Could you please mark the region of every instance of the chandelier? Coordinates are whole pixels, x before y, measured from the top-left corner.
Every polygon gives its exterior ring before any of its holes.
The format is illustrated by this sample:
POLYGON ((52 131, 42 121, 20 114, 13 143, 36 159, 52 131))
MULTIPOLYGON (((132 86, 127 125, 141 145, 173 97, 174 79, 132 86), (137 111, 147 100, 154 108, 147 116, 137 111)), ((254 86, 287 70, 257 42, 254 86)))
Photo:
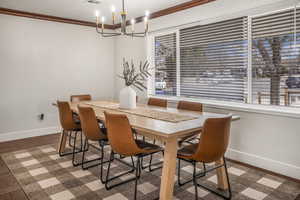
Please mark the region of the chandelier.
MULTIPOLYGON (((127 18, 126 20, 127 14, 125 10, 124 0, 122 0, 122 11, 120 12, 121 18, 121 23, 120 32, 109 32, 105 31, 105 18, 103 15, 101 18, 101 25, 100 22, 99 17, 100 12, 98 11, 96 11, 96 29, 97 33, 98 33, 104 37, 110 37, 123 35, 127 36, 136 37, 144 37, 147 35, 148 31, 148 25, 149 15, 149 11, 145 11, 144 22, 144 32, 135 32, 135 19, 131 19, 130 23, 131 25, 131 31, 129 32, 128 33, 126 29, 127 23, 127 18)), ((116 9, 113 5, 111 9, 112 13, 112 20, 113 24, 115 24, 116 14, 116 9)))

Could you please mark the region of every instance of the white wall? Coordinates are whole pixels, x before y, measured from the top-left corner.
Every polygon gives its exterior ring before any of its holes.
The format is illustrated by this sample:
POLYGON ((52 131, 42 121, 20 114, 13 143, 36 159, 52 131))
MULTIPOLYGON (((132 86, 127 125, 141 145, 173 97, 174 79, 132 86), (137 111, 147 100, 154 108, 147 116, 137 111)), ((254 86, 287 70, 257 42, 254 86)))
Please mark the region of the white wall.
MULTIPOLYGON (((300 179, 300 161, 299 146, 300 136, 299 132, 300 128, 299 122, 299 118, 291 118, 287 117, 232 110, 227 110, 212 106, 205 106, 205 111, 221 113, 233 113, 240 116, 241 120, 233 123, 230 145, 230 149, 227 153, 228 157, 292 177, 300 179)), ((288 7, 293 5, 293 0, 217 0, 217 1, 201 6, 190 9, 174 14, 158 18, 150 21, 150 35, 166 31, 173 29, 183 24, 194 22, 201 24, 210 23, 235 17, 263 13, 288 7)), ((128 38, 116 39, 116 71, 120 71, 120 66, 121 56, 132 56, 137 60, 146 58, 148 49, 145 41, 135 40, 128 38)), ((116 96, 123 84, 116 80, 116 96)), ((144 24, 135 25, 142 30, 144 24)), ((145 97, 146 94, 139 94, 145 97)))
POLYGON ((103 39, 95 33, 94 28, 24 18, 4 15, 0 15, 0 92, 1 96, 0 105, 0 141, 18 137, 55 132, 58 126, 58 120, 57 109, 50 104, 58 99, 69 99, 70 94, 90 93, 95 99, 104 98, 111 99, 114 95, 114 39, 103 39), (41 113, 45 113, 45 120, 39 121, 37 115, 41 113))

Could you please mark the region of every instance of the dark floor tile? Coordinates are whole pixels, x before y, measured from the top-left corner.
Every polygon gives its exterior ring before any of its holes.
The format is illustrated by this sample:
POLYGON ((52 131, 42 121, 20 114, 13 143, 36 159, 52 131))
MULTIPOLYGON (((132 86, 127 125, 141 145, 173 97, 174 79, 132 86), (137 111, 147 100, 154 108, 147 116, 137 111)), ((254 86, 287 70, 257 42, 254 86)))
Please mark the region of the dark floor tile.
POLYGON ((11 192, 4 194, 0 195, 0 199, 3 200, 28 200, 28 199, 23 191, 24 190, 16 190, 18 191, 11 192))
POLYGON ((3 161, 1 157, 0 158, 0 176, 7 174, 11 173, 10 172, 4 161, 3 161))
POLYGON ((13 192, 21 189, 18 183, 14 177, 13 175, 9 174, 4 174, 6 175, 1 175, 0 188, 0 195, 7 193, 13 192))

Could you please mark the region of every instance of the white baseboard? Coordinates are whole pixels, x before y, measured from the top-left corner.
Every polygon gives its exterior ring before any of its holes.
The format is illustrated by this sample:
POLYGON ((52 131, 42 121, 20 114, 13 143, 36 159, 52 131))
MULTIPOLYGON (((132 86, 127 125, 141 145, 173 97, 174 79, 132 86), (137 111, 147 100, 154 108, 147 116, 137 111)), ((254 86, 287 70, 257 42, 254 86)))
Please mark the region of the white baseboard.
POLYGON ((40 136, 46 135, 53 134, 60 132, 60 127, 48 127, 46 128, 34 129, 22 131, 18 131, 5 133, 0 133, 0 142, 4 142, 14 140, 27 138, 31 137, 40 136))
POLYGON ((300 179, 300 167, 286 163, 285 163, 267 158, 258 156, 253 154, 251 154, 244 152, 238 151, 233 149, 229 149, 226 154, 226 158, 227 157, 231 159, 249 164, 257 167, 271 171, 277 173, 297 179, 300 179))

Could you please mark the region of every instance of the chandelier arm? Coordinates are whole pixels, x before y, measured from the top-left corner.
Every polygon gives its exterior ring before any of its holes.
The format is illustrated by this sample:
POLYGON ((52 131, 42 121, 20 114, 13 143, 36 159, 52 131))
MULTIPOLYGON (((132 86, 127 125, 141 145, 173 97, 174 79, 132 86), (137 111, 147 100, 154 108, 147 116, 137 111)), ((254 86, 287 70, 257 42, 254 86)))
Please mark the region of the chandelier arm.
POLYGON ((119 36, 122 34, 118 33, 100 33, 103 37, 108 37, 119 36))
POLYGON ((132 33, 127 33, 124 35, 132 37, 145 37, 146 35, 147 34, 138 33, 140 34, 132 33))
POLYGON ((100 31, 96 26, 96 32, 100 34, 105 37, 113 36, 117 36, 122 34, 120 33, 106 32, 104 32, 100 31))

